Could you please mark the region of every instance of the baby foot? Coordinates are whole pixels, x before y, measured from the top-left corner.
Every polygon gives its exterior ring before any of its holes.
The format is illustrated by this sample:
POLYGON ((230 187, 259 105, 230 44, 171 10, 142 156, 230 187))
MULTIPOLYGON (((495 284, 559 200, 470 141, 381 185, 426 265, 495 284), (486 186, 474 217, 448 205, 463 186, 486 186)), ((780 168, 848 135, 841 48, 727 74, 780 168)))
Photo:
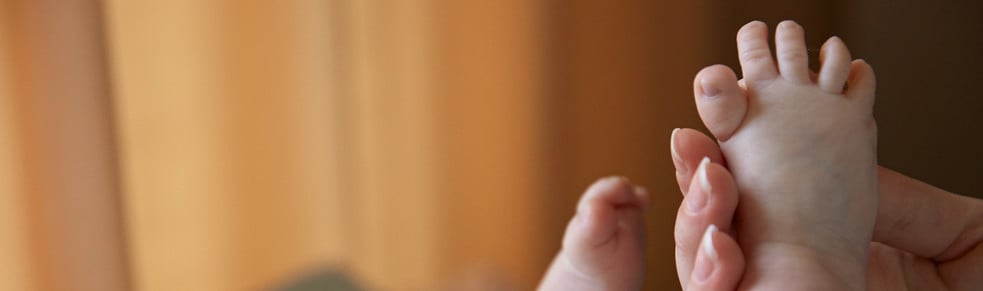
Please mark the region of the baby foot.
POLYGON ((568 224, 563 241, 563 247, 551 266, 540 286, 539 290, 639 290, 643 279, 645 253, 643 210, 647 208, 649 196, 641 187, 633 186, 627 179, 620 177, 608 177, 595 182, 587 191, 578 204, 578 211, 568 224))
POLYGON ((863 289, 866 250, 872 234, 876 212, 876 127, 872 114, 874 95, 874 76, 871 67, 861 60, 852 61, 848 50, 840 39, 833 37, 824 44, 820 53, 821 68, 818 74, 810 72, 803 28, 792 21, 781 22, 776 29, 776 59, 772 58, 767 40, 768 31, 765 23, 754 21, 741 28, 737 36, 739 56, 744 78, 739 82, 731 69, 720 65, 708 67, 697 75, 694 86, 698 111, 707 128, 718 140, 741 195, 736 215, 738 240, 745 252, 747 267, 742 286, 757 286, 779 290, 794 286, 817 290, 863 289), (797 274, 827 274, 829 279, 822 282, 803 282, 797 274))

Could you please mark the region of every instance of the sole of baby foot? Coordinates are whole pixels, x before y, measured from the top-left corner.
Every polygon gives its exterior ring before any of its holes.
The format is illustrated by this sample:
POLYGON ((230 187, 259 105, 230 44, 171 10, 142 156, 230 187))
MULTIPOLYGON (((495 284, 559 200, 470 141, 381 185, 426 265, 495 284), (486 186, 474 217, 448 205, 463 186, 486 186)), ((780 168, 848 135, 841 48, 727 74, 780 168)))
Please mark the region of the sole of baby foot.
POLYGON ((849 62, 850 53, 840 39, 830 39, 823 48, 820 72, 815 79, 809 69, 803 28, 794 22, 786 21, 778 25, 775 35, 775 58, 768 44, 768 28, 763 22, 751 22, 740 29, 737 38, 743 80, 739 82, 733 72, 722 66, 709 67, 698 74, 695 83, 696 104, 704 124, 717 139, 742 196, 736 214, 738 237, 748 261, 746 283, 811 285, 800 276, 824 275, 824 279, 814 280, 816 291, 839 284, 837 288, 862 289, 865 252, 871 237, 876 209, 876 127, 872 114, 874 91, 873 71, 862 61, 849 62))

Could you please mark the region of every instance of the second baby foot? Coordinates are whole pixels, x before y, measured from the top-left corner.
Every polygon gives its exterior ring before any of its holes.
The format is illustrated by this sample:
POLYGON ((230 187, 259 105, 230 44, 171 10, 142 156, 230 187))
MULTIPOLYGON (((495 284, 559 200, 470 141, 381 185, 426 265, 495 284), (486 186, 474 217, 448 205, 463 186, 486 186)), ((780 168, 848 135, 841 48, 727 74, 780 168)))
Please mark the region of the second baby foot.
POLYGON ((649 194, 642 188, 631 184, 625 177, 609 177, 599 180, 589 187, 578 203, 577 212, 568 224, 562 243, 562 248, 547 272, 539 287, 541 291, 556 290, 572 291, 577 290, 637 290, 641 288, 644 272, 645 247, 643 211, 648 207, 649 194))

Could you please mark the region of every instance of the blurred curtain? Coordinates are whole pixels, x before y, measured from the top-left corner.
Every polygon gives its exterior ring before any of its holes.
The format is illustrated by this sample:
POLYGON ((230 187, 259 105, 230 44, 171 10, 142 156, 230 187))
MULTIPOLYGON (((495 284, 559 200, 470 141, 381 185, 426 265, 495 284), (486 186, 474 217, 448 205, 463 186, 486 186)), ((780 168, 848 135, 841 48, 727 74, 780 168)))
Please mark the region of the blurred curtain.
POLYGON ((381 0, 289 1, 4 1, 0 21, 0 200, 0 237, 0 290, 250 290, 273 287, 309 272, 326 269, 342 272, 372 290, 520 290, 532 288, 558 249, 562 231, 584 186, 602 175, 622 174, 660 194, 650 218, 650 288, 676 288, 670 231, 678 199, 668 159, 668 135, 673 127, 699 123, 689 100, 691 75, 707 61, 710 20, 699 17, 708 3, 632 1, 403 1, 381 0))
MULTIPOLYGON (((668 140, 672 127, 700 127, 691 99, 691 77, 704 65, 721 62, 735 65, 733 31, 749 19, 797 19, 809 29, 810 45, 839 33, 871 34, 859 20, 880 6, 862 6, 842 21, 829 1, 807 1, 793 7, 774 1, 525 1, 386 0, 272 1, 29 1, 1 0, 0 5, 0 290, 255 290, 287 285, 298 277, 326 270, 344 274, 369 290, 531 290, 558 249, 562 231, 583 188, 602 175, 625 174, 657 195, 649 217, 649 290, 678 289, 673 263, 672 223, 679 200, 668 154, 668 140)), ((864 39, 858 56, 877 42, 864 39)))
POLYGON ((3 1, 0 10, 0 223, 0 290, 254 290, 275 286, 320 268, 343 272, 370 289, 397 290, 454 289, 476 284, 489 288, 527 288, 535 283, 557 245, 557 230, 548 231, 545 218, 557 213, 548 205, 543 95, 547 88, 544 68, 543 10, 539 3, 514 1, 467 4, 450 1, 76 1, 3 1))

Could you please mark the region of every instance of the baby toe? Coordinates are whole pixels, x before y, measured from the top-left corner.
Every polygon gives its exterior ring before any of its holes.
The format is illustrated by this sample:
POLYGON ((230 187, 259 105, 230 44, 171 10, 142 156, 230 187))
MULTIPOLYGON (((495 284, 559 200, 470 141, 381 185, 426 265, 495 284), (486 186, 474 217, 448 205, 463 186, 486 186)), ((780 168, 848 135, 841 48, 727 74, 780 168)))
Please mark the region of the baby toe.
POLYGON ((694 89, 696 102, 699 115, 710 132, 720 141, 726 141, 731 137, 743 120, 747 111, 747 97, 744 89, 739 86, 734 72, 729 68, 723 65, 715 65, 703 69, 697 75, 694 82, 694 89))
POLYGON ((753 21, 743 26, 738 32, 737 37, 737 46, 744 79, 753 80, 770 80, 776 77, 777 73, 767 40, 768 31, 765 23, 758 21, 753 21))
POLYGON ((844 94, 849 98, 865 103, 865 110, 870 110, 874 103, 876 82, 874 72, 871 66, 863 60, 858 59, 851 63, 849 76, 847 80, 847 88, 844 94))
POLYGON ((783 78, 797 82, 805 83, 810 81, 808 65, 808 56, 804 38, 804 31, 803 27, 793 21, 787 21, 780 22, 776 30, 775 42, 776 46, 776 54, 778 61, 778 66, 783 78))
POLYGON ((818 81, 820 88, 829 93, 839 94, 843 92, 844 86, 849 75, 851 58, 850 53, 843 41, 839 38, 834 36, 829 39, 822 47, 820 53, 820 58, 821 66, 818 81))

